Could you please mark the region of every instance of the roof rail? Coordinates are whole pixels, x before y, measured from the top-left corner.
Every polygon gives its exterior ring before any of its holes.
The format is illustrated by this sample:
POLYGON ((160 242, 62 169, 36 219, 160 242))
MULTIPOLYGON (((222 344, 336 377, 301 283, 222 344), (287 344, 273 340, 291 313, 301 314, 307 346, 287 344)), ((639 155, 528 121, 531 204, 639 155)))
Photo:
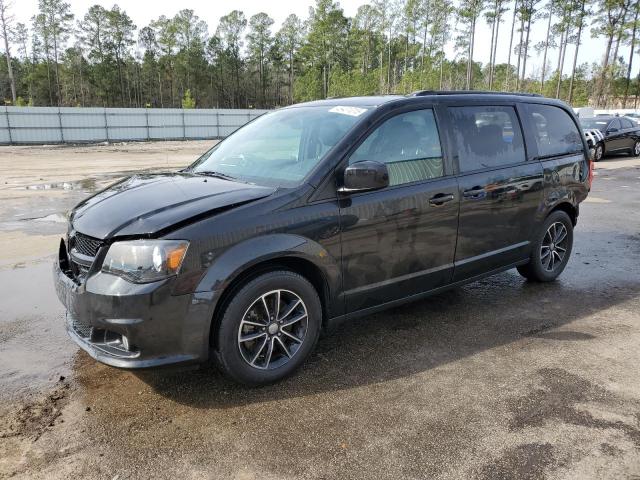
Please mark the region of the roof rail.
POLYGON ((538 97, 542 97, 542 95, 533 93, 513 92, 482 91, 480 90, 453 90, 449 91, 429 90, 419 90, 408 95, 411 96, 418 96, 441 95, 455 95, 478 94, 487 94, 496 95, 515 96, 538 97))

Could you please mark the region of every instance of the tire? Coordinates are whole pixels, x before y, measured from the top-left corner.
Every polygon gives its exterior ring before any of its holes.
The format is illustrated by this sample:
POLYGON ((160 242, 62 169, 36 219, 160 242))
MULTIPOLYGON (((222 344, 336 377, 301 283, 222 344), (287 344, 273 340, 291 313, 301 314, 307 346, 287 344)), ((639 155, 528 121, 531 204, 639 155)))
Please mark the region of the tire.
POLYGON ((596 144, 594 157, 594 161, 596 162, 601 161, 604 155, 604 145, 602 142, 598 142, 600 143, 596 144))
POLYGON ((322 310, 320 298, 312 284, 301 275, 287 270, 280 270, 263 274, 249 281, 237 289, 228 303, 220 320, 214 348, 214 358, 218 367, 228 377, 247 386, 258 386, 273 383, 290 375, 302 365, 317 343, 322 323, 322 310))
POLYGON ((573 241, 573 225, 568 213, 557 209, 548 216, 532 246, 532 251, 529 263, 517 268, 519 273, 530 281, 549 282, 555 280, 563 271, 570 257, 573 241), (561 232, 565 233, 564 237, 560 237, 561 232), (556 235, 554 240, 554 230, 556 235), (551 263, 553 258, 553 266, 551 263))
POLYGON ((640 140, 636 140, 634 144, 634 145, 630 151, 629 155, 632 157, 640 157, 640 140))

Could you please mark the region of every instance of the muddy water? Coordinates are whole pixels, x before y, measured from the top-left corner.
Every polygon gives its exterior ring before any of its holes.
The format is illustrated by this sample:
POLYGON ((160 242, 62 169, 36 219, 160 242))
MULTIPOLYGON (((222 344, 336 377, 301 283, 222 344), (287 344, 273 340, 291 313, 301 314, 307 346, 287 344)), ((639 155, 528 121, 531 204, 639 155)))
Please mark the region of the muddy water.
POLYGON ((51 268, 52 260, 16 268, 0 270, 0 282, 3 300, 0 304, 0 341, 2 351, 0 365, 0 383, 4 387, 0 391, 0 402, 4 396, 22 396, 37 390, 58 380, 60 376, 68 376, 70 369, 69 361, 76 350, 75 345, 69 342, 64 329, 64 311, 55 294, 52 281, 51 268))
POLYGON ((69 376, 73 358, 78 349, 68 339, 64 330, 64 311, 55 294, 52 281, 51 269, 61 236, 66 232, 68 211, 81 200, 125 176, 135 173, 176 169, 187 166, 213 142, 167 142, 158 144, 107 145, 76 147, 0 147, 0 284, 1 288, 0 319, 0 400, 25 398, 69 376))

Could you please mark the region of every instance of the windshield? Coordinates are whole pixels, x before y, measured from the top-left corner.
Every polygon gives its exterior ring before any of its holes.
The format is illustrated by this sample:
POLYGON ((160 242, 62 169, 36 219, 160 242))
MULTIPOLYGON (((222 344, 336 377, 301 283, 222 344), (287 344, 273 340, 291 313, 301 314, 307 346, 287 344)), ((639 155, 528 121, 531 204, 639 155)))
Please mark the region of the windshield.
POLYGON ((198 173, 216 173, 242 181, 272 186, 290 187, 299 184, 324 157, 329 150, 345 135, 367 110, 359 107, 299 107, 274 111, 260 117, 242 128, 207 152, 191 166, 189 170, 198 173))
POLYGON ((605 120, 596 118, 580 118, 580 122, 583 128, 595 129, 604 130, 609 120, 605 120))

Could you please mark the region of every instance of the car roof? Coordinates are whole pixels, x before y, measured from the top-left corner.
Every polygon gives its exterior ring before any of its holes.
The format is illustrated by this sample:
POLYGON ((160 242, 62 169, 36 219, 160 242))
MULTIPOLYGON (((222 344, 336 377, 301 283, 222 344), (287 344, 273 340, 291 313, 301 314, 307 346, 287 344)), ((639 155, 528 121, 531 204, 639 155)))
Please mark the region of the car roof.
POLYGON ((292 105, 286 108, 305 106, 345 106, 368 107, 376 107, 391 101, 406 98, 401 95, 380 95, 378 96, 339 97, 336 97, 300 103, 292 105))
POLYGON ((502 92, 472 91, 433 91, 425 90, 406 95, 386 95, 330 98, 295 104, 284 108, 293 108, 307 106, 348 106, 368 108, 376 108, 390 103, 399 104, 421 103, 428 101, 435 103, 452 100, 457 102, 474 101, 523 102, 521 101, 566 106, 563 101, 547 98, 537 94, 502 92))
POLYGON ((582 118, 586 120, 589 119, 595 119, 601 121, 607 121, 607 122, 617 118, 622 118, 617 116, 611 115, 599 115, 594 117, 590 117, 582 118))

